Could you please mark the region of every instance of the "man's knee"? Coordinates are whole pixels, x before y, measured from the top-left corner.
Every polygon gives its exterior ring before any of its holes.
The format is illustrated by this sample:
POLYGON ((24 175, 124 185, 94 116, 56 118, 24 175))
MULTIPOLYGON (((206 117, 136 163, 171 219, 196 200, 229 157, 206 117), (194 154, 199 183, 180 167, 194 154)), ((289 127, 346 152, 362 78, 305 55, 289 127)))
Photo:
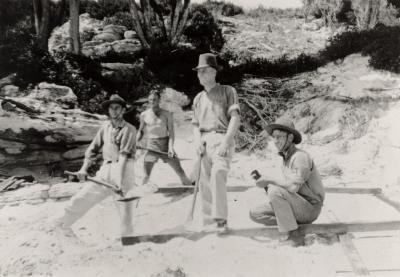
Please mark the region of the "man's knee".
POLYGON ((269 185, 268 188, 267 194, 270 201, 271 201, 278 198, 283 198, 283 200, 288 192, 287 190, 281 187, 274 185, 269 185))

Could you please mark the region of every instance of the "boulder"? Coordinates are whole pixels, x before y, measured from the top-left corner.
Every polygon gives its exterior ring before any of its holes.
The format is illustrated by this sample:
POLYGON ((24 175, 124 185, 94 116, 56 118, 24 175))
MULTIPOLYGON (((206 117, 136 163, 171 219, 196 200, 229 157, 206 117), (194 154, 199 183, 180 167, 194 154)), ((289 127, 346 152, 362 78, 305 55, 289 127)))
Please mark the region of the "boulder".
POLYGON ((110 24, 105 26, 104 27, 102 32, 105 33, 110 33, 117 34, 117 35, 122 37, 127 29, 125 26, 115 25, 110 24))
POLYGON ((90 114, 77 109, 64 109, 60 100, 70 99, 71 89, 64 87, 60 88, 51 84, 44 83, 25 97, 8 97, 8 99, 37 111, 33 113, 23 109, 0 110, 0 161, 1 167, 7 174, 11 174, 11 170, 17 168, 25 168, 34 172, 36 177, 47 178, 56 174, 60 174, 66 169, 74 170, 79 167, 82 160, 84 149, 88 146, 106 117, 94 114, 90 114))
POLYGON ((12 85, 14 82, 16 78, 16 73, 13 73, 1 79, 0 80, 0 88, 1 88, 7 85, 12 85))
POLYGON ((77 96, 73 93, 72 89, 66 86, 57 85, 53 83, 51 83, 41 82, 37 87, 29 96, 29 97, 42 100, 54 100, 59 103, 62 104, 67 104, 73 106, 77 105, 77 96))
POLYGON ((124 38, 127 39, 138 39, 138 36, 136 32, 131 30, 127 30, 129 31, 125 31, 124 34, 124 38))
POLYGON ((0 91, 1 96, 8 96, 13 97, 17 96, 19 91, 19 87, 18 87, 14 85, 9 84, 2 87, 0 91))
MULTIPOLYGON (((58 52, 63 52, 67 50, 69 46, 69 21, 61 26, 55 28, 52 32, 48 41, 48 47, 51 54, 58 52)), ((89 16, 90 15, 86 13, 80 15, 79 29, 81 41, 81 43, 85 43, 85 41, 92 39, 93 36, 100 33, 102 29, 103 25, 101 20, 94 19, 89 16)))
POLYGON ((94 36, 93 39, 94 41, 111 42, 118 40, 120 40, 122 37, 117 34, 113 33, 112 33, 103 32, 99 34, 94 36))
POLYGON ((136 39, 125 39, 123 40, 117 41, 113 43, 112 44, 112 48, 116 53, 126 55, 134 55, 140 52, 141 52, 142 48, 140 41, 136 39))
POLYGON ((124 40, 119 40, 111 42, 93 41, 87 42, 83 44, 82 49, 82 54, 89 57, 96 58, 106 57, 107 55, 111 55, 115 53, 122 56, 130 56, 134 57, 140 54, 142 50, 142 47, 139 40, 133 39, 122 39, 124 40))
POLYGON ((101 64, 102 68, 102 73, 101 71, 102 76, 112 82, 120 83, 121 82, 130 82, 135 75, 134 73, 135 65, 131 64, 123 63, 103 63, 101 64))

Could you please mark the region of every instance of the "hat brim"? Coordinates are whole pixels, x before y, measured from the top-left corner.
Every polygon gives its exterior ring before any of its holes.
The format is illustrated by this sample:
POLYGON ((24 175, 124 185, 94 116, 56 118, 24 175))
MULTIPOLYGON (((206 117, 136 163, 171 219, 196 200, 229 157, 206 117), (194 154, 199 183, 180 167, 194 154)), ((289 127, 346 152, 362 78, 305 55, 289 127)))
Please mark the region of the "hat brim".
POLYGON ((222 66, 216 65, 218 66, 205 65, 201 65, 199 66, 198 66, 194 68, 191 69, 194 71, 198 71, 200 69, 204 68, 211 67, 218 71, 222 70, 222 66))
POLYGON ((299 144, 302 140, 302 137, 300 133, 296 130, 291 128, 284 125, 272 123, 274 124, 267 125, 265 129, 271 137, 274 130, 282 130, 293 134, 294 138, 293 141, 295 144, 299 144))
POLYGON ((121 100, 116 99, 114 100, 109 100, 105 101, 101 104, 104 110, 108 109, 109 105, 113 104, 116 103, 114 104, 119 104, 125 108, 127 107, 127 103, 126 102, 121 100))

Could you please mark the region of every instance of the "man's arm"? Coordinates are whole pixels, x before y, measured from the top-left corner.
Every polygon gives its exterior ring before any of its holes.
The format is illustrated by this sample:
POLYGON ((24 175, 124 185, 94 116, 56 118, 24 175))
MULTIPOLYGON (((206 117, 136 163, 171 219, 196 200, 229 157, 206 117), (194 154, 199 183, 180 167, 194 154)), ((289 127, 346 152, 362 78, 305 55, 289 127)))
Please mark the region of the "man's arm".
POLYGON ((89 168, 93 163, 99 151, 103 145, 103 125, 97 133, 95 137, 85 152, 85 157, 82 165, 79 171, 78 172, 78 178, 83 181, 86 177, 89 168))
POLYGON ((116 173, 117 175, 115 176, 116 180, 116 185, 124 191, 124 187, 125 187, 127 181, 131 181, 133 182, 135 180, 124 180, 124 173, 126 169, 126 165, 129 157, 133 157, 135 150, 137 133, 136 128, 132 126, 132 127, 127 129, 123 134, 121 141, 118 160, 116 173))
POLYGON ((172 113, 168 112, 166 112, 167 120, 167 129, 169 138, 168 151, 168 152, 170 156, 174 156, 175 155, 174 148, 174 142, 175 136, 173 120, 172 113))
POLYGON ((312 167, 312 161, 307 154, 303 153, 296 153, 291 163, 290 168, 285 170, 281 177, 263 176, 258 184, 255 185, 262 187, 261 185, 267 183, 267 185, 272 184, 284 188, 292 193, 296 193, 300 188, 308 179, 311 173, 312 167))
POLYGON ((143 116, 143 112, 140 116, 140 125, 138 131, 137 130, 136 142, 139 142, 142 138, 143 134, 143 130, 145 126, 146 123, 145 122, 143 116))

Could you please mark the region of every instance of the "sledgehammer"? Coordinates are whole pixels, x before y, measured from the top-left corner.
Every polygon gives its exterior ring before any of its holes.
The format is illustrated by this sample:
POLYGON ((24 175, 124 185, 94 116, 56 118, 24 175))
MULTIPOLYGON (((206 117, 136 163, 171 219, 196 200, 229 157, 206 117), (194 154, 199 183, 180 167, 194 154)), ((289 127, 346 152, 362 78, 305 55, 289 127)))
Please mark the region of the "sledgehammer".
MULTIPOLYGON (((86 179, 97 184, 105 187, 111 190, 115 193, 122 197, 122 199, 118 199, 125 202, 130 201, 132 201, 140 198, 139 196, 137 197, 130 197, 129 200, 125 200, 124 198, 124 194, 122 190, 116 186, 113 185, 103 181, 87 176, 86 179)), ((64 171, 64 173, 70 176, 75 176, 76 178, 78 174, 76 172, 64 171)))

